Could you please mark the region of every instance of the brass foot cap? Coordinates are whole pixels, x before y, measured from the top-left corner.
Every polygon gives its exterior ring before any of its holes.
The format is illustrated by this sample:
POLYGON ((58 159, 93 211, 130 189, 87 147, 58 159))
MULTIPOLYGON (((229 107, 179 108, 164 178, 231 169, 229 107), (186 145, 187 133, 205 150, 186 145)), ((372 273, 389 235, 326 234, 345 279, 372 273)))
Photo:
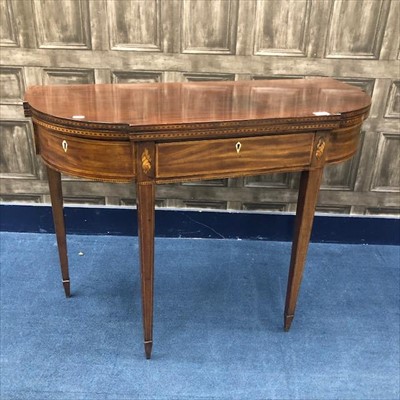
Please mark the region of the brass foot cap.
POLYGON ((63 285, 66 297, 69 298, 71 296, 70 291, 70 281, 68 280, 63 280, 63 285))
POLYGON ((144 343, 146 359, 150 359, 151 358, 152 346, 152 341, 145 341, 144 343))
POLYGON ((284 320, 284 331, 287 332, 288 332, 291 326, 292 320, 293 322, 294 315, 285 315, 284 320))

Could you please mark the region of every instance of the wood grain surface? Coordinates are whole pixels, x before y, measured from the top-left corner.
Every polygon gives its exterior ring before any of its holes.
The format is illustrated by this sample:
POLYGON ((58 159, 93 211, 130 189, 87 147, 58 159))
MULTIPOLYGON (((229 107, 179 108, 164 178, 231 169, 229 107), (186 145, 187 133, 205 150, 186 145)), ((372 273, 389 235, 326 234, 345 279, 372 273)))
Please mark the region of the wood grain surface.
POLYGON ((332 117, 354 113, 370 106, 370 97, 360 89, 329 78, 315 78, 311 79, 266 80, 236 82, 156 83, 148 83, 132 85, 123 84, 105 85, 72 85, 36 86, 28 88, 24 98, 33 110, 50 116, 74 121, 77 125, 82 122, 127 125, 138 128, 157 125, 155 129, 159 130, 159 125, 179 125, 201 123, 225 122, 287 118, 308 118, 328 120, 332 117))

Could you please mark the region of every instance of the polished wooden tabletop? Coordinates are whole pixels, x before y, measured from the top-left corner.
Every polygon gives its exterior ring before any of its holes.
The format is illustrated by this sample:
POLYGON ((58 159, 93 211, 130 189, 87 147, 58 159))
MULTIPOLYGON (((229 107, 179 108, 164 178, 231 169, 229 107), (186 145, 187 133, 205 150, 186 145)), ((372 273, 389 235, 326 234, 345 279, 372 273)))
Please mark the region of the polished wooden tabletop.
POLYGON ((368 107, 370 103, 370 97, 360 89, 329 78, 310 78, 312 79, 263 80, 228 82, 151 83, 135 84, 103 84, 36 86, 30 87, 26 93, 25 99, 33 110, 62 119, 96 123, 120 124, 134 126, 160 125, 231 121, 261 120, 283 118, 299 118, 321 116, 332 116, 356 111, 368 107))

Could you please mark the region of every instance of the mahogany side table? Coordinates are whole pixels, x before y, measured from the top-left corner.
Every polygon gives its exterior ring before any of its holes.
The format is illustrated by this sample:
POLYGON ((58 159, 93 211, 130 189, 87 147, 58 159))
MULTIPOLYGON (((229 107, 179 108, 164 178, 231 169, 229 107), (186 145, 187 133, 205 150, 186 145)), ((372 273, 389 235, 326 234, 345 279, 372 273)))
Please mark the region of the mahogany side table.
POLYGON ((54 222, 58 246, 63 284, 66 296, 70 297, 70 288, 61 180, 61 173, 95 180, 113 182, 136 182, 137 197, 145 355, 150 359, 153 340, 154 221, 155 185, 168 183, 264 174, 269 172, 300 171, 301 176, 284 316, 284 330, 289 330, 293 319, 305 262, 323 170, 326 164, 339 163, 353 156, 358 147, 361 125, 368 114, 371 98, 360 89, 329 78, 226 82, 131 84, 114 84, 34 86, 27 90, 24 104, 25 116, 33 118, 36 150, 47 167, 54 222))

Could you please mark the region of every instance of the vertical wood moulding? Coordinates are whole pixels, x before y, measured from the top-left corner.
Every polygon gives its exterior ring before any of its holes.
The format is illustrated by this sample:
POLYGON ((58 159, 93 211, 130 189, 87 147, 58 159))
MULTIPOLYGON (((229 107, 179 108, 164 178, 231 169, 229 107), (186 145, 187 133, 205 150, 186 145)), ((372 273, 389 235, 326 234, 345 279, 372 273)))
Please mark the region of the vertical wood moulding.
POLYGON ((308 0, 292 0, 265 2, 258 0, 255 12, 254 49, 254 55, 265 55, 284 56, 307 57, 309 23, 311 12, 311 2, 308 0), (282 21, 281 15, 275 16, 275 12, 282 12, 287 21, 282 21), (301 16, 297 7, 303 8, 301 16), (301 24, 301 28, 297 28, 297 23, 301 24), (292 19, 289 23, 287 19, 292 19), (267 16, 270 20, 266 21, 267 16), (264 34, 267 29, 267 35, 264 34))
POLYGON ((380 60, 394 60, 398 57, 398 53, 400 46, 400 2, 395 0, 390 0, 390 8, 387 19, 386 28, 384 33, 383 38, 380 54, 380 60))
POLYGON ((20 67, 0 67, 0 104, 22 104, 23 95, 25 90, 25 85, 23 73, 23 69, 20 67))
POLYGON ((400 133, 393 133, 381 132, 376 155, 370 189, 371 191, 382 192, 400 192, 400 160, 399 156, 400 152, 400 133))
POLYGON ((161 4, 160 0, 144 0, 132 2, 125 1, 123 2, 116 2, 113 0, 107 0, 106 4, 108 17, 110 50, 115 50, 145 52, 163 52, 162 36, 161 31, 162 21, 161 4))
POLYGON ((383 37, 387 22, 390 4, 387 0, 359 0, 355 1, 333 0, 331 7, 328 28, 328 33, 325 54, 325 58, 375 59, 373 60, 379 60, 383 37), (362 21, 362 23, 354 23, 354 18, 357 14, 357 19, 362 21), (357 13, 350 8, 358 7, 357 13), (379 7, 378 11, 373 7, 379 7))
POLYGON ((43 2, 39 0, 32 0, 33 16, 38 48, 49 49, 82 49, 91 50, 91 45, 89 16, 89 8, 87 0, 65 0, 62 2, 43 2), (52 7, 48 8, 50 4, 52 7))
POLYGON ((90 29, 92 49, 94 51, 109 51, 109 32, 107 20, 107 12, 106 3, 102 0, 103 1, 95 0, 89 0, 90 29))
POLYGON ((0 3, 0 12, 1 34, 2 32, 0 46, 9 47, 19 47, 20 45, 14 27, 16 25, 14 15, 12 4, 9 0, 2 0, 0 3))
POLYGON ((26 179, 33 180, 38 179, 37 159, 34 153, 34 144, 33 135, 30 123, 26 120, 1 120, 0 127, 0 167, 0 175, 2 179, 13 180, 26 179), (23 150, 23 154, 18 154, 18 150, 23 150))
POLYGON ((181 3, 181 52, 191 54, 236 54, 236 41, 238 14, 238 0, 215 0, 212 2, 204 2, 200 0, 183 0, 181 3), (201 9, 204 14, 199 14, 201 9), (227 11, 223 7, 228 7, 227 11))
POLYGON ((400 80, 397 80, 392 82, 389 92, 388 99, 385 112, 385 117, 388 118, 395 118, 399 119, 400 117, 400 80))

